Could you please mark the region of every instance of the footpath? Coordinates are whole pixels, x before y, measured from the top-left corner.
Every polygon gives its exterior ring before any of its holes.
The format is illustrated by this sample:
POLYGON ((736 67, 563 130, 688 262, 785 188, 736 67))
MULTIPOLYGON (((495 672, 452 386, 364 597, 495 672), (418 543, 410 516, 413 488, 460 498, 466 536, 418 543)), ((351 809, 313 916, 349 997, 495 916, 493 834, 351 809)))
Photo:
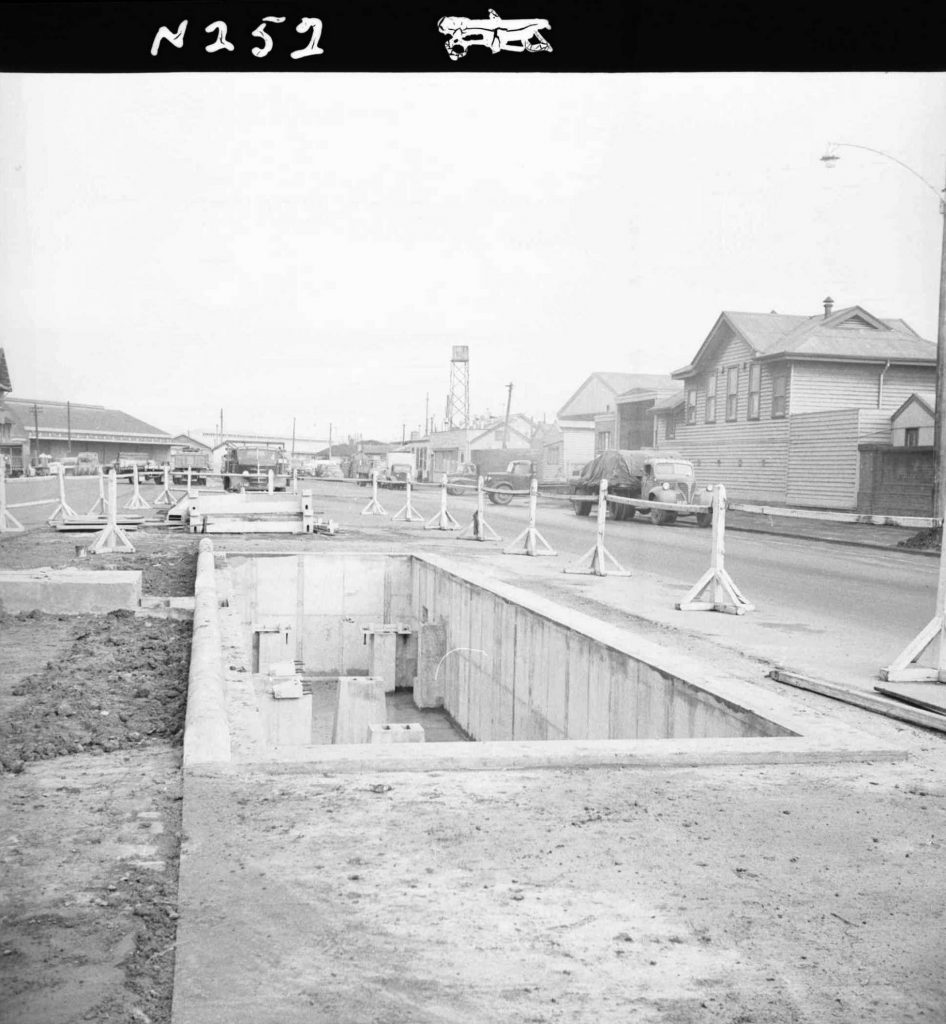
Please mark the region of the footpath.
POLYGON ((726 521, 727 530, 756 533, 815 540, 835 544, 874 548, 902 550, 907 553, 928 556, 939 556, 938 548, 921 548, 900 546, 923 531, 911 528, 795 518, 727 510, 726 521))

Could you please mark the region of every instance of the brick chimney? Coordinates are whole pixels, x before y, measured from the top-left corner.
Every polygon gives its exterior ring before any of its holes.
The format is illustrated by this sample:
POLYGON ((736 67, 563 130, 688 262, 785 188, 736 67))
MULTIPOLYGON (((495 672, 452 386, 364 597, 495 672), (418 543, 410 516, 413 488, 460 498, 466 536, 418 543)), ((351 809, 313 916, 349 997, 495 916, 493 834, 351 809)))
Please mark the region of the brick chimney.
POLYGON ((831 314, 833 309, 834 301, 831 297, 827 297, 823 300, 824 310, 824 319, 826 320, 831 314))

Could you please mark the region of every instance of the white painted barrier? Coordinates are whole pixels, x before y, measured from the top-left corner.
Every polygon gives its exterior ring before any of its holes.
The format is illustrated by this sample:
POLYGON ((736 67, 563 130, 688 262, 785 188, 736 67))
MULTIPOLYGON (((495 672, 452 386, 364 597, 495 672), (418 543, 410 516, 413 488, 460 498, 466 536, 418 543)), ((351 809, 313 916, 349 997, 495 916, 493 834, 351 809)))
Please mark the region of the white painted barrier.
POLYGON ((424 529, 455 530, 460 529, 460 525, 447 508, 447 475, 443 473, 440 488, 440 509, 425 525, 424 529))
POLYGON ((396 521, 402 519, 409 522, 424 520, 424 516, 415 509, 412 504, 412 482, 411 475, 409 472, 406 479, 406 498, 405 505, 393 515, 392 521, 396 521))
POLYGON ((68 503, 66 499, 64 477, 64 473, 61 466, 57 474, 58 478, 59 500, 56 508, 47 520, 47 523, 51 525, 59 518, 64 520, 67 518, 77 518, 77 514, 68 503))
POLYGON ((533 478, 530 485, 529 498, 529 520, 527 528, 515 538, 508 548, 504 549, 504 553, 511 554, 523 554, 529 556, 546 555, 555 556, 556 553, 536 528, 537 497, 538 491, 537 480, 533 478))
POLYGON ((109 477, 108 520, 104 528, 97 533, 88 547, 89 552, 95 554, 103 552, 118 552, 134 553, 135 549, 129 540, 126 533, 117 523, 117 478, 114 470, 110 470, 109 477))
POLYGON ((470 538, 477 541, 494 540, 501 540, 501 538, 486 520, 484 491, 484 480, 483 476, 478 476, 477 485, 477 506, 470 525, 463 530, 458 539, 470 538))
MULTIPOLYGON (((123 507, 126 509, 150 509, 150 505, 143 497, 140 492, 139 483, 139 479, 137 465, 133 465, 132 471, 133 495, 123 507)), ((114 472, 110 471, 110 480, 114 472)))
POLYGON ((716 486, 713 501, 711 566, 676 607, 680 611, 714 611, 732 614, 742 614, 755 609, 741 593, 725 568, 725 526, 726 506, 725 488, 721 484, 716 486), (711 591, 711 599, 704 599, 704 593, 711 591))
POLYGON ((24 528, 14 516, 8 511, 6 503, 6 485, 5 466, 4 461, 0 458, 0 533, 9 532, 24 532, 24 528))
POLYGON ((372 471, 372 498, 362 511, 361 515, 377 515, 386 516, 387 514, 385 510, 378 500, 378 472, 376 469, 372 471))
POLYGON ((606 549, 604 545, 605 528, 608 494, 607 495, 608 480, 603 478, 599 485, 596 541, 594 546, 573 565, 562 570, 567 573, 581 574, 629 576, 630 575, 606 549))

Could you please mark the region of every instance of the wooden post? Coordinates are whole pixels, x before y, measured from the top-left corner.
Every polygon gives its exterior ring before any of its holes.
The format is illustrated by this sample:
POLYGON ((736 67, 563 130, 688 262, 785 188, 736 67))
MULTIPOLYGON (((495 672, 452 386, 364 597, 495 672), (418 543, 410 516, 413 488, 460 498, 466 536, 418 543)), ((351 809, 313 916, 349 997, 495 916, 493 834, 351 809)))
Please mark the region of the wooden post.
POLYGON ((6 507, 6 470, 3 458, 0 458, 0 533, 9 532, 25 532, 24 528, 6 507))
POLYGON ((447 509, 447 475, 443 473, 441 482, 440 505, 440 510, 425 525, 425 529, 453 530, 460 529, 460 525, 457 521, 447 509))
POLYGON ((297 468, 294 466, 292 470, 292 475, 291 494, 298 494, 298 485, 297 468))
POLYGON ((61 465, 58 472, 59 502, 56 508, 48 518, 47 523, 52 524, 58 518, 66 519, 67 518, 78 518, 77 514, 71 507, 66 500, 64 480, 64 472, 61 465))
POLYGON ((120 551, 134 553, 135 549, 129 540, 126 533, 117 524, 117 477, 113 468, 109 473, 108 520, 106 526, 97 534, 88 546, 88 552, 95 554, 105 551, 110 552, 120 551))
POLYGON ((523 554, 531 556, 544 555, 556 556, 555 552, 536 528, 537 494, 538 486, 537 481, 534 476, 530 482, 529 511, 529 522, 527 528, 517 536, 508 548, 504 549, 504 553, 511 554, 523 554), (541 543, 541 548, 536 546, 541 543))
POLYGON ((190 466, 188 466, 186 472, 186 486, 187 496, 192 496, 192 470, 190 466))
POLYGON ((270 468, 267 473, 267 492, 270 494, 274 494, 274 471, 270 468))
POLYGON ((108 504, 105 493, 105 480, 103 468, 100 465, 98 473, 99 496, 89 511, 88 516, 104 516, 107 514, 108 504))
POLYGON ((674 605, 678 610, 697 611, 716 611, 732 614, 742 614, 756 609, 741 593, 725 568, 725 524, 726 502, 725 486, 719 484, 715 486, 713 502, 711 566, 682 600, 674 605), (704 594, 711 589, 711 599, 704 598, 704 594))
POLYGON ((170 468, 166 463, 163 469, 163 490, 154 501, 154 506, 163 506, 172 507, 176 502, 170 491, 170 468))
POLYGON ((361 515, 380 515, 385 516, 387 513, 378 501, 378 472, 376 468, 372 472, 372 498, 362 511, 361 515))
POLYGON ((599 487, 596 544, 573 565, 562 570, 567 573, 581 574, 630 576, 604 546, 605 524, 607 512, 607 493, 608 483, 607 479, 601 479, 599 487), (608 565, 613 566, 609 571, 608 565))
MULTIPOLYGON (((133 495, 123 507, 127 509, 149 509, 150 505, 142 496, 140 492, 138 470, 137 464, 133 464, 132 469, 133 495)), ((116 496, 117 494, 117 481, 116 483, 116 496)), ((110 470, 110 474, 114 472, 110 470)))
MULTIPOLYGON (((946 546, 942 544, 939 560, 935 615, 927 624, 887 667, 881 669, 879 674, 882 679, 891 682, 946 682, 946 556, 946 546), (938 639, 939 644, 937 664, 933 666, 922 666, 915 664, 926 650, 938 639)), ((946 536, 946 523, 940 533, 946 536)))
POLYGON ((484 479, 481 474, 477 479, 477 507, 470 525, 459 535, 460 539, 468 537, 476 541, 495 540, 501 540, 500 536, 496 533, 486 520, 485 508, 484 479))
POLYGON ((412 473, 408 471, 406 482, 406 501, 404 506, 392 516, 392 522, 402 518, 406 521, 410 522, 417 521, 423 521, 424 517, 413 506, 411 500, 411 493, 412 473))

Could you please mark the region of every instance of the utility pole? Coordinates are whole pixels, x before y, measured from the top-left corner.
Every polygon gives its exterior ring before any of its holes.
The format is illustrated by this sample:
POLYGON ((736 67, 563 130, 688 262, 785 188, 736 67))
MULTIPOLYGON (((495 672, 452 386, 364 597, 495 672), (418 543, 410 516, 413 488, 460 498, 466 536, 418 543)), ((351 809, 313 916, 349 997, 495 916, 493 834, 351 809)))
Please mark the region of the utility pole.
POLYGON ((67 400, 67 428, 68 450, 68 454, 72 456, 72 446, 71 423, 71 403, 67 400))
POLYGON ((32 408, 34 419, 34 438, 36 447, 36 451, 33 455, 34 462, 39 453, 39 439, 38 416, 40 410, 37 404, 34 401, 32 408))
POLYGON ((506 387, 508 392, 507 401, 503 440, 503 447, 504 449, 508 448, 509 422, 510 417, 512 390, 513 392, 513 383, 509 383, 506 387))

